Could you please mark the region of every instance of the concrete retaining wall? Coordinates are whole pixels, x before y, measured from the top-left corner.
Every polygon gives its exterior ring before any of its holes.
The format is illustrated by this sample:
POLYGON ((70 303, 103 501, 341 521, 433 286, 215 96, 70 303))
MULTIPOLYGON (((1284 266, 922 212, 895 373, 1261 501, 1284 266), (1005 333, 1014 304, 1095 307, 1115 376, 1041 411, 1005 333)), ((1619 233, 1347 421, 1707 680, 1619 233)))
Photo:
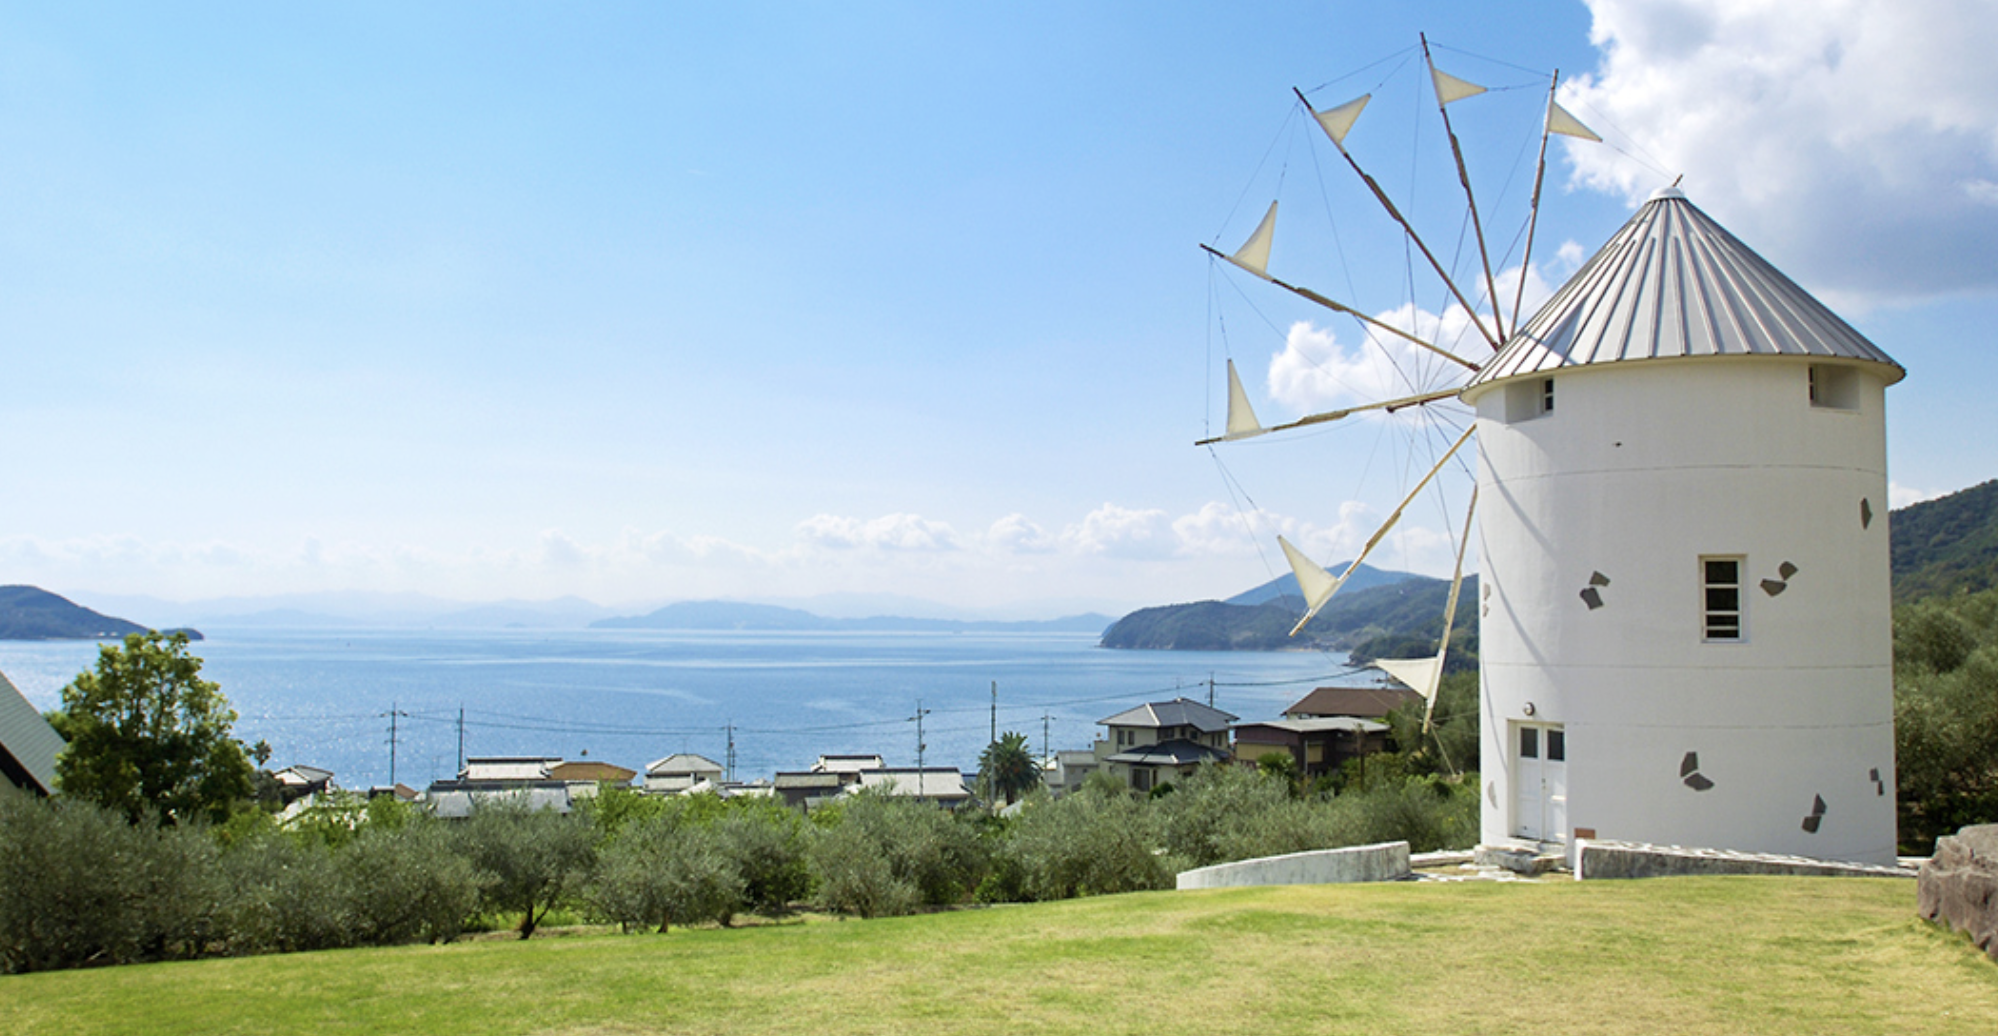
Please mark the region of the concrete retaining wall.
POLYGON ((1623 842, 1583 840, 1578 844, 1575 876, 1577 880, 1656 877, 1682 875, 1782 875, 1809 876, 1912 877, 1912 872, 1900 868, 1822 860, 1798 856, 1752 853, 1623 842))
POLYGON ((1242 886, 1342 883, 1400 880, 1411 876, 1409 844, 1404 841, 1381 844, 1304 852, 1221 864, 1182 872, 1176 877, 1179 890, 1242 886))

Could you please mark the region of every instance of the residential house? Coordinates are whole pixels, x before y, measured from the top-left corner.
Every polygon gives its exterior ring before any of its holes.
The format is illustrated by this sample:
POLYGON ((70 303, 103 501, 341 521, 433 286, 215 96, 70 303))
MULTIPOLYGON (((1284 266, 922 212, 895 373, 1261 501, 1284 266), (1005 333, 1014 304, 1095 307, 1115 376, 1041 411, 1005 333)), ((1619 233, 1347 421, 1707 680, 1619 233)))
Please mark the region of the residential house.
POLYGON ((806 771, 776 772, 773 781, 773 794, 787 806, 807 810, 835 800, 855 778, 834 772, 806 771))
POLYGON ((296 801, 335 789, 332 771, 305 765, 294 765, 275 772, 271 775, 277 784, 280 804, 287 806, 296 801))
POLYGON ((1225 763, 1232 759, 1228 739, 1229 726, 1239 717, 1183 697, 1161 703, 1148 703, 1098 721, 1108 732, 1093 748, 1098 765, 1140 791, 1149 791, 1156 786, 1193 772, 1201 763, 1225 763))
POLYGON ((719 785, 725 772, 722 765, 697 754, 676 753, 650 763, 645 772, 645 791, 657 794, 681 794, 704 785, 719 785))
POLYGON ((882 767, 860 771, 856 782, 847 786, 844 793, 851 794, 868 792, 895 797, 908 798, 953 809, 969 801, 972 797, 961 771, 951 767, 895 768, 882 767))
POLYGON ((533 809, 551 809, 563 813, 571 812, 575 799, 594 794, 597 786, 594 782, 563 780, 552 775, 564 762, 558 757, 474 757, 466 759, 466 765, 455 780, 434 781, 422 795, 437 816, 452 819, 467 817, 480 804, 504 801, 522 803, 533 809))
POLYGON ((1237 724, 1233 729, 1235 759, 1245 764, 1256 765, 1268 754, 1289 754, 1296 764, 1298 773, 1308 780, 1338 772, 1346 761, 1386 749, 1388 726, 1383 723, 1347 715, 1306 719, 1288 719, 1237 724))
POLYGON ((605 783, 621 786, 629 784, 638 773, 634 770, 600 761, 590 760, 578 760, 559 762, 548 770, 548 779, 561 781, 574 785, 587 785, 593 790, 605 783))
POLYGON ((1374 720, 1381 720, 1404 704, 1423 702, 1422 695, 1406 687, 1370 686, 1366 687, 1319 687, 1283 711, 1283 717, 1288 720, 1319 719, 1333 717, 1351 717, 1374 720))
POLYGON ((0 673, 0 789, 10 788, 21 789, 40 796, 55 794, 55 761, 66 742, 4 675, 0 673))
POLYGON ((834 755, 820 755, 811 768, 812 772, 822 773, 857 774, 863 771, 882 769, 885 765, 883 757, 879 755, 858 754, 834 755))
POLYGON ((1080 789, 1089 776, 1099 768, 1099 761, 1095 752, 1088 750, 1058 750, 1043 762, 1043 787, 1052 795, 1058 797, 1080 789))

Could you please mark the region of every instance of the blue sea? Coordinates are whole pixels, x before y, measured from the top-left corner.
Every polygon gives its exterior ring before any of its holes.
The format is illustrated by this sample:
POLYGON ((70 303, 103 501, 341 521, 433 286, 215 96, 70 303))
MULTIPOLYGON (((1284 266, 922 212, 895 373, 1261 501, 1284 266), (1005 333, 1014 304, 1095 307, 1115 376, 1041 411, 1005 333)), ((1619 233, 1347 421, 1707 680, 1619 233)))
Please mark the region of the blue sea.
MULTIPOLYGON (((1025 733, 1033 750, 1086 748, 1102 730, 1096 721, 1138 704, 1184 696, 1213 704, 1246 720, 1272 717, 1320 683, 1364 680, 1347 668, 1344 656, 1309 652, 1262 653, 1121 651, 1099 648, 1090 635, 508 630, 276 629, 223 627, 190 647, 239 713, 235 734, 247 743, 269 742, 272 768, 302 763, 332 770, 345 788, 398 781, 420 787, 457 770, 461 729, 466 756, 527 755, 601 760, 638 770, 672 752, 694 752, 726 764, 732 727, 736 778, 746 780, 807 768, 821 753, 880 753, 891 766, 915 765, 918 755, 917 711, 922 710, 923 763, 972 769, 989 736, 996 683, 998 730, 1025 733)), ((99 645, 89 642, 0 642, 0 668, 39 710, 58 706, 61 687, 94 663, 99 645)))

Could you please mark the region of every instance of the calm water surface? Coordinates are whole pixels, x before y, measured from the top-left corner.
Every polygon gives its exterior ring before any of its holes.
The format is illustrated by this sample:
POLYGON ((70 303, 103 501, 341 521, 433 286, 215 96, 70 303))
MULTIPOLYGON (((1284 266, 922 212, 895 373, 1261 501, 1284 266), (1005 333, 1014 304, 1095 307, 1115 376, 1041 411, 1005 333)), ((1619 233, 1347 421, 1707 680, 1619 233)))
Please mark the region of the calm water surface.
MULTIPOLYGON (((672 752, 696 752, 725 764, 732 723, 739 779, 806 767, 821 753, 879 753, 892 765, 915 765, 917 753, 916 709, 921 701, 926 764, 972 768, 989 735, 993 682, 998 683, 998 729, 1026 733, 1037 753, 1043 745, 1043 716, 1051 748, 1085 748, 1101 730, 1094 722, 1136 704, 1184 695, 1204 702, 1213 679, 1215 705, 1245 719, 1272 718, 1316 684, 1349 677, 1343 656, 1314 653, 1147 652, 1101 650, 1094 636, 1065 634, 734 633, 588 630, 433 631, 222 628, 191 647, 240 714, 237 736, 272 745, 274 768, 300 762, 333 770, 342 786, 363 787, 390 779, 390 713, 395 711, 395 778, 419 786, 456 770, 462 709, 465 754, 589 757, 636 769, 672 752)), ((0 669, 44 711, 58 704, 60 687, 95 662, 95 642, 0 642, 0 669)))

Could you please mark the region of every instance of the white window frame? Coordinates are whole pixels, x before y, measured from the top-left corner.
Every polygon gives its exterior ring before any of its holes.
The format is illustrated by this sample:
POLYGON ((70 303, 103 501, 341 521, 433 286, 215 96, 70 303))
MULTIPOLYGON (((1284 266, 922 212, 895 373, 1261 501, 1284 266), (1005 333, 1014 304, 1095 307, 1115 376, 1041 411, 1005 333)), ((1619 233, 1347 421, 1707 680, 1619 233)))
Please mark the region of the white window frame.
POLYGON ((1701 555, 1699 562, 1699 593, 1701 638, 1703 642, 1722 644, 1744 643, 1747 639, 1747 590, 1745 575, 1747 567, 1745 555, 1701 555), (1733 564, 1733 582, 1715 580, 1711 566, 1718 563, 1733 564), (1733 591, 1734 603, 1732 608, 1716 607, 1716 592, 1733 591), (1727 623, 1717 624, 1715 619, 1733 616, 1732 635, 1725 632, 1727 623))

